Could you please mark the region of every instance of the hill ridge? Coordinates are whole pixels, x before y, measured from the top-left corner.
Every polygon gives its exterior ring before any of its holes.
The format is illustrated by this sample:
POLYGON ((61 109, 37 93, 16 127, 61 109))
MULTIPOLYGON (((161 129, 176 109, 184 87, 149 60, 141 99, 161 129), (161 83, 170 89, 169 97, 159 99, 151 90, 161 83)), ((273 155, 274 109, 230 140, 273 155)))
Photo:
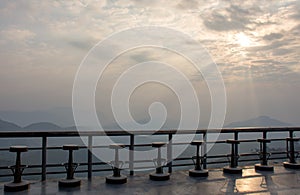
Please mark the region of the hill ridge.
POLYGON ((293 126, 292 124, 286 123, 276 119, 272 118, 268 116, 262 115, 263 116, 258 116, 258 117, 242 121, 234 122, 231 123, 223 127, 231 128, 234 127, 282 127, 293 126))

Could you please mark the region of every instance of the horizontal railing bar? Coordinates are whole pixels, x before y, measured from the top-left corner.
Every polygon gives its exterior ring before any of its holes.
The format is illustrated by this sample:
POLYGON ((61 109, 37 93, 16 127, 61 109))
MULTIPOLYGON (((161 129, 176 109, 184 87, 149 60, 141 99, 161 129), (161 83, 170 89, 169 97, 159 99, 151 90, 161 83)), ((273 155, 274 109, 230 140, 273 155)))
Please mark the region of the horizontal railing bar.
MULTIPOLYGON (((62 146, 51 146, 46 148, 48 150, 55 150, 62 149, 62 146)), ((149 144, 138 144, 132 145, 135 147, 143 147, 152 146, 151 143, 149 144)), ((182 145, 191 144, 188 142, 182 142, 178 143, 174 142, 176 143, 172 143, 172 145, 182 145)), ((28 150, 42 150, 42 147, 29 147, 28 150)), ((241 142, 257 142, 258 144, 257 140, 250 139, 252 140, 238 140, 241 142)), ((109 146, 106 146, 103 145, 99 146, 93 146, 90 148, 109 148, 109 146)), ((285 141, 286 139, 279 138, 273 139, 274 138, 268 140, 275 141, 285 141)), ((208 142, 206 142, 207 144, 214 143, 226 143, 226 140, 222 141, 208 142)), ((0 148, 0 151, 9 151, 9 148, 0 148)), ((79 146, 79 148, 83 149, 87 149, 87 146, 79 146)), ((126 143, 125 147, 129 147, 131 145, 127 144, 126 143)))
POLYGON ((61 131, 63 130, 57 131, 58 130, 52 131, 13 131, 0 131, 0 137, 40 137, 44 136, 49 137, 57 137, 86 136, 124 136, 133 134, 134 135, 151 135, 184 134, 191 134, 198 133, 196 134, 211 133, 226 133, 243 132, 247 133, 256 132, 279 132, 296 131, 300 131, 300 127, 250 127, 246 128, 232 128, 216 129, 184 130, 158 130, 160 131, 152 130, 125 131, 119 130, 99 131, 88 131, 90 130, 84 131, 61 131))

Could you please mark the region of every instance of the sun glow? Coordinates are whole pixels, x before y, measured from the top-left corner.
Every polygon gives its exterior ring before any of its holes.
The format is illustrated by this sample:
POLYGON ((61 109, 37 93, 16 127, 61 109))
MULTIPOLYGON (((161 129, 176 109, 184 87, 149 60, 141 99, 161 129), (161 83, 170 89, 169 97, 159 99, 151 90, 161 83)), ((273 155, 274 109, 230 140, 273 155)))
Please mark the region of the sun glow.
POLYGON ((238 44, 244 47, 247 47, 252 45, 253 43, 249 37, 243 33, 238 33, 240 34, 236 34, 235 37, 236 40, 238 44))

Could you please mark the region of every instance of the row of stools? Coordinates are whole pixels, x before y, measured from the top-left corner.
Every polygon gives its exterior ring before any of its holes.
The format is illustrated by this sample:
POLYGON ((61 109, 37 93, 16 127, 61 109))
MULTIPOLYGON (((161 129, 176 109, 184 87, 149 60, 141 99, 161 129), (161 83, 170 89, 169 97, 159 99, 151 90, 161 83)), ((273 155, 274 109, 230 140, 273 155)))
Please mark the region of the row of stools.
MULTIPOLYGON (((21 179, 22 174, 26 166, 21 164, 21 153, 29 151, 28 150, 27 146, 10 146, 10 152, 16 152, 16 165, 8 167, 12 170, 14 178, 13 182, 4 185, 4 191, 19 191, 29 189, 29 183, 21 179)), ((79 164, 73 162, 73 151, 78 150, 79 146, 77 145, 70 144, 62 146, 62 149, 69 152, 68 162, 64 164, 68 176, 58 182, 59 187, 73 187, 80 186, 81 180, 74 178, 74 174, 79 164)), ((108 147, 115 150, 115 160, 110 163, 113 171, 112 175, 106 177, 106 183, 113 184, 122 184, 127 182, 127 177, 121 174, 123 162, 119 160, 119 150, 126 146, 123 144, 113 144, 108 147)), ((189 176, 194 177, 207 177, 209 173, 203 167, 205 156, 203 156, 201 147, 205 142, 198 140, 193 140, 190 145, 196 146, 196 155, 192 157, 195 167, 189 170, 189 176)), ((153 142, 151 147, 157 148, 158 153, 157 158, 153 160, 156 168, 155 172, 149 175, 149 179, 156 181, 170 180, 170 174, 163 171, 163 168, 166 160, 161 158, 161 148, 165 146, 166 142, 153 142)), ((223 168, 223 173, 238 174, 242 174, 242 168, 238 166, 238 161, 239 157, 237 147, 240 142, 239 140, 226 140, 226 143, 231 144, 231 154, 228 155, 229 161, 229 166, 223 168)), ((260 143, 260 148, 259 157, 261 161, 259 164, 255 164, 255 170, 264 171, 273 171, 274 167, 268 164, 268 160, 271 154, 267 152, 267 144, 272 141, 264 138, 256 140, 260 143)), ((300 169, 300 165, 296 161, 298 154, 294 148, 294 143, 300 140, 300 138, 286 138, 287 148, 287 154, 290 162, 283 162, 285 168, 300 169)))
MULTIPOLYGON (((257 164, 254 165, 256 171, 274 171, 274 166, 268 164, 268 161, 271 155, 271 153, 267 151, 267 144, 271 142, 271 140, 269 139, 263 138, 261 139, 257 139, 257 143, 258 141, 260 145, 259 153, 258 151, 259 158, 261 162, 257 164)), ((226 143, 231 144, 231 154, 227 156, 230 158, 229 161, 230 162, 229 166, 223 168, 223 172, 226 173, 237 174, 241 174, 242 172, 242 168, 238 166, 238 161, 239 157, 237 149, 237 145, 242 141, 236 140, 226 140, 226 143)), ((283 162, 283 166, 286 168, 295 169, 300 169, 300 164, 295 161, 298 157, 299 153, 295 151, 294 143, 299 141, 300 139, 300 138, 295 138, 291 137, 286 139, 287 156, 289 160, 288 162, 283 162)))

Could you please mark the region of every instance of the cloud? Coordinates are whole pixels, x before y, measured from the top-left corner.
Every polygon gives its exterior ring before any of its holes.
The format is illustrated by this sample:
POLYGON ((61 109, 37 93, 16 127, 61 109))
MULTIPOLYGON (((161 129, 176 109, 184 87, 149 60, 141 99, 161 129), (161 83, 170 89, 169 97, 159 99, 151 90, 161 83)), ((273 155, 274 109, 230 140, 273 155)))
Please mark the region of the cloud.
POLYGON ((180 9, 197 9, 199 5, 199 1, 193 0, 191 0, 187 1, 183 0, 176 6, 180 9))
POLYGON ((1 34, 1 39, 3 40, 17 42, 25 42, 30 40, 34 38, 36 35, 35 33, 27 29, 9 28, 7 29, 5 29, 0 32, 1 34))
POLYGON ((293 49, 289 49, 281 48, 279 49, 275 49, 272 51, 272 55, 275 56, 282 56, 293 52, 293 49))
POLYGON ((233 2, 229 5, 228 1, 226 5, 224 2, 219 4, 218 8, 210 11, 208 9, 205 14, 201 15, 202 16, 204 25, 209 29, 216 31, 222 31, 245 30, 250 29, 253 24, 253 19, 262 11, 254 5, 253 4, 247 5, 245 2, 244 4, 240 2, 233 2))
POLYGON ((272 33, 267 35, 266 35, 262 38, 265 40, 271 41, 274 40, 282 38, 284 36, 280 33, 272 33))

